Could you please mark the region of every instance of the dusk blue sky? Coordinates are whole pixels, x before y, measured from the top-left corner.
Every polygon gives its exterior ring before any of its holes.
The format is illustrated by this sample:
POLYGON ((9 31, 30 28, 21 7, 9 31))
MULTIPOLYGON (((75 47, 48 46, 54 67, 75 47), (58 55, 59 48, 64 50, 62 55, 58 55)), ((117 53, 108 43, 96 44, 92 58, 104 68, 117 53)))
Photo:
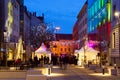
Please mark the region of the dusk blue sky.
POLYGON ((37 12, 37 15, 40 16, 41 16, 43 12, 45 17, 45 22, 53 24, 54 28, 56 26, 59 26, 61 28, 58 32, 58 33, 67 34, 72 34, 72 30, 75 23, 77 19, 78 18, 76 18, 78 14, 86 0, 24 0, 25 7, 26 5, 28 10, 28 11, 33 12, 37 12))

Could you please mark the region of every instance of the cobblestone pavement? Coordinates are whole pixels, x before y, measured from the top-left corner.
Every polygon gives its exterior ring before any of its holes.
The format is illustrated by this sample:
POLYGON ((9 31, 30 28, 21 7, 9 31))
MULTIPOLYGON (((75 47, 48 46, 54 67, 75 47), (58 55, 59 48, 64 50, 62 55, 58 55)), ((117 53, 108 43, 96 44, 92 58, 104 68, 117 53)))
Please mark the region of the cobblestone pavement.
MULTIPOLYGON (((58 66, 53 66, 52 70, 50 71, 53 72, 49 75, 47 75, 47 80, 120 80, 120 73, 116 76, 111 76, 111 75, 107 73, 106 72, 104 76, 102 73, 96 73, 95 71, 91 70, 87 69, 89 68, 84 68, 77 66, 69 65, 67 69, 66 70, 62 69, 58 66)), ((0 79, 1 80, 27 80, 25 79, 0 79)))
POLYGON ((76 66, 69 66, 67 70, 60 69, 58 66, 54 66, 52 69, 52 72, 50 76, 48 76, 48 80, 120 80, 120 75, 116 76, 112 76, 107 73, 106 72, 104 76, 102 73, 96 73, 92 70, 87 69, 76 66))

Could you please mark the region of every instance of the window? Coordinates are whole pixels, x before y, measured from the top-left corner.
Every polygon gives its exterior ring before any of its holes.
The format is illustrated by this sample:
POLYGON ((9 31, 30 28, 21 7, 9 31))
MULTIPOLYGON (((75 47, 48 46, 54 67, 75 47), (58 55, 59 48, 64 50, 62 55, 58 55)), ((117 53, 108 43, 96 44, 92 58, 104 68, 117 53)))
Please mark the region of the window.
POLYGON ((61 47, 61 52, 63 50, 61 47))
POLYGON ((65 51, 66 53, 66 49, 65 47, 65 51))
POLYGON ((68 51, 70 51, 70 48, 68 48, 68 51))
POLYGON ((112 36, 112 47, 114 50, 115 46, 115 31, 112 36))

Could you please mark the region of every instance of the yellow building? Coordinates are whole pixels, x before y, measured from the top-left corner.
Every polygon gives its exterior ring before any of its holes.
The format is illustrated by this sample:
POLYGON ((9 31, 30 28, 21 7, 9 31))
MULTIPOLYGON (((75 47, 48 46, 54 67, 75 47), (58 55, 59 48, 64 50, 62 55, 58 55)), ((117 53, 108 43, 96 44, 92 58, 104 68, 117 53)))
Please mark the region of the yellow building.
POLYGON ((50 49, 53 54, 58 54, 56 55, 65 54, 73 54, 74 52, 74 41, 70 40, 61 40, 57 41, 51 41, 50 44, 50 49))

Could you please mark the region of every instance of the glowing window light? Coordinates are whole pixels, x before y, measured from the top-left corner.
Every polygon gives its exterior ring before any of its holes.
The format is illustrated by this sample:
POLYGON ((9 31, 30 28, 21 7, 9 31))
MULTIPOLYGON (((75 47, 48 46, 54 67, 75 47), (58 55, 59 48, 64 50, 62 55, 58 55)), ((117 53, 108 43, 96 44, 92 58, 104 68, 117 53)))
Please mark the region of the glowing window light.
POLYGON ((95 14, 97 11, 97 2, 95 2, 95 14))
MULTIPOLYGON (((91 21, 92 23, 91 27, 92 26, 94 26, 95 29, 96 27, 101 25, 103 22, 103 25, 106 21, 106 19, 109 23, 110 22, 111 16, 110 17, 111 13, 110 11, 112 10, 110 10, 111 6, 111 3, 106 3, 107 2, 104 0, 96 0, 96 2, 94 2, 94 4, 90 7, 88 13, 89 11, 88 15, 89 13, 88 17, 90 20, 93 16, 94 17, 95 14, 99 14, 98 15, 100 14, 101 17, 94 21, 94 23, 91 19, 90 23, 91 21), (97 12, 100 10, 103 10, 99 13, 97 12), (106 7, 106 4, 109 6, 106 7), (108 4, 109 4, 110 5, 108 5, 108 4), (96 6, 97 5, 99 6, 96 6), (96 21, 96 22, 95 23, 95 21, 96 21)), ((90 30, 88 31, 92 31, 94 29, 92 28, 93 27, 89 28, 90 30)), ((89 26, 90 27, 90 24, 89 26)))
POLYGON ((93 5, 91 8, 92 12, 92 17, 94 13, 93 12, 93 5))
POLYGON ((93 25, 92 30, 94 30, 94 26, 93 25))
POLYGON ((99 0, 98 4, 99 6, 99 10, 101 7, 100 0, 99 0))
POLYGON ((102 8, 104 5, 104 1, 106 0, 102 0, 102 8))
POLYGON ((102 0, 100 0, 100 8, 102 8, 102 0))
POLYGON ((101 24, 101 22, 99 22, 99 27, 101 24))
POLYGON ((106 19, 104 19, 103 22, 104 24, 106 21, 106 19))

